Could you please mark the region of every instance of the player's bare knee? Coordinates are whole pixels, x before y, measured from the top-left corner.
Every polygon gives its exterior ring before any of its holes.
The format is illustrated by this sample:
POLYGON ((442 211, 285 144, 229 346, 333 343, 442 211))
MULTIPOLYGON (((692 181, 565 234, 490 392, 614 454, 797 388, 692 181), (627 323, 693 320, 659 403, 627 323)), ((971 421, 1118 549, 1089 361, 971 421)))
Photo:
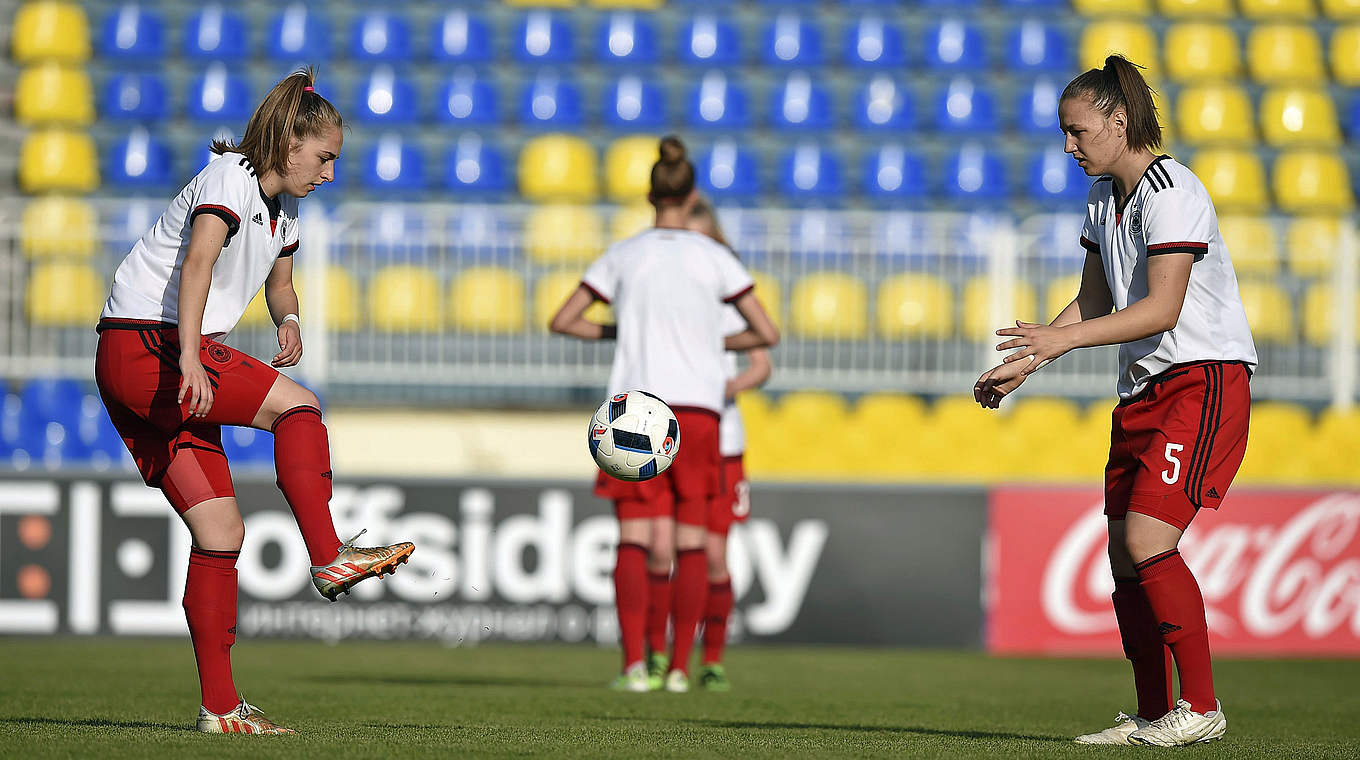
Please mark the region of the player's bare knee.
POLYGON ((1175 544, 1167 545, 1164 537, 1153 532, 1141 530, 1136 526, 1131 526, 1125 537, 1125 548, 1131 564, 1136 564, 1165 551, 1175 548, 1175 544))
POLYGON ((675 549, 673 545, 661 543, 652 545, 649 549, 647 562, 649 570, 653 572, 669 572, 673 565, 675 558, 675 549))

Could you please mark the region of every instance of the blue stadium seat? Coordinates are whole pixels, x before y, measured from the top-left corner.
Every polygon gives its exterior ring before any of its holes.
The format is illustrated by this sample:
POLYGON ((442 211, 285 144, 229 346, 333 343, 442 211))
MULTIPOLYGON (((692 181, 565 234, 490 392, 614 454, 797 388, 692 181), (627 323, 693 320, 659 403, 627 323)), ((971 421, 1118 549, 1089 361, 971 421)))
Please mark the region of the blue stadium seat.
POLYGON ((866 197, 880 201, 894 201, 926 198, 928 188, 926 184, 924 163, 920 156, 908 150, 899 143, 889 143, 865 155, 862 191, 866 197))
POLYGON ((902 87, 888 74, 878 74, 871 79, 856 94, 854 113, 854 124, 862 131, 898 131, 911 129, 914 123, 914 115, 909 91, 902 87))
POLYGON ((514 45, 515 59, 525 63, 567 63, 575 60, 574 40, 572 28, 564 16, 545 11, 532 11, 524 16, 516 27, 516 37, 514 45))
POLYGON ((930 68, 952 71, 972 71, 984 68, 987 64, 986 47, 981 31, 975 26, 961 19, 945 19, 927 30, 924 43, 924 58, 930 68))
POLYGON ((310 12, 305 3, 295 2, 285 8, 274 18, 269 27, 267 49, 271 58, 277 61, 326 60, 331 56, 331 27, 324 12, 310 12))
POLYGON ((135 465, 120 435, 114 426, 99 396, 95 394, 86 394, 81 401, 80 414, 73 431, 76 437, 87 453, 90 465, 96 470, 105 471, 117 469, 126 470, 135 470, 135 465))
POLYGON ((381 61, 392 62, 407 61, 411 56, 410 33, 406 19, 397 14, 380 11, 369 11, 354 18, 351 30, 350 55, 357 61, 377 62, 381 61))
POLYGON ((397 203, 386 203, 374 206, 369 213, 363 234, 363 249, 368 251, 373 259, 385 263, 402 263, 421 264, 428 261, 435 247, 428 244, 429 237, 426 233, 426 221, 422 213, 405 204, 397 203))
POLYGON ((522 126, 533 129, 566 130, 580 128, 583 123, 581 91, 576 83, 560 79, 556 72, 546 70, 541 72, 526 87, 521 98, 520 121, 522 126))
POLYGON ((436 120, 444 123, 462 125, 494 125, 499 119, 498 103, 496 93, 491 84, 478 78, 470 67, 459 67, 440 89, 436 110, 436 120))
POLYGON ((658 50, 656 29, 649 17, 629 12, 618 12, 610 15, 598 28, 594 59, 603 63, 625 65, 651 65, 658 61, 658 50))
POLYGON ((826 129, 832 125, 832 113, 830 97, 824 88, 814 83, 811 77, 802 72, 792 72, 781 85, 771 93, 768 123, 776 129, 786 131, 800 131, 826 129))
POLYGON ((136 3, 126 3, 105 18, 97 46, 101 58, 136 61, 157 62, 166 55, 165 41, 164 20, 156 11, 145 8, 136 3))
POLYGON ((733 139, 723 139, 714 143, 709 149, 699 152, 695 160, 696 180, 702 191, 715 198, 742 201, 753 200, 760 191, 756 158, 750 151, 739 146, 733 139))
POLYGON ((969 201, 984 202, 1004 200, 1008 195, 1004 164, 1000 156, 978 143, 965 143, 947 159, 944 176, 944 192, 949 198, 963 202, 969 201))
POLYGON ((134 197, 119 205, 107 210, 101 214, 101 229, 105 230, 103 240, 110 250, 127 251, 156 221, 165 209, 165 202, 147 198, 134 197))
POLYGON ((1009 35, 1007 67, 1012 70, 1056 73, 1069 72, 1074 68, 1073 46, 1070 39, 1057 25, 1044 23, 1035 19, 1028 19, 1013 28, 1009 35))
POLYGON ((1001 0, 1001 4, 1006 7, 1024 10, 1069 10, 1069 0, 1001 0))
POLYGON ((114 187, 147 188, 161 188, 170 184, 174 177, 171 152, 167 144, 159 138, 151 135, 145 128, 137 126, 125 137, 116 139, 105 153, 104 164, 104 180, 107 185, 114 187))
POLYGON ((878 15, 864 15, 853 25, 847 27, 843 50, 844 54, 843 59, 846 65, 869 68, 882 68, 899 67, 906 64, 906 52, 903 44, 901 30, 878 15))
POLYGON ((919 4, 923 7, 930 8, 960 9, 975 8, 980 5, 980 0, 919 0, 919 4))
POLYGON ((237 125, 243 128, 253 111, 255 105, 251 96, 247 79, 242 76, 232 75, 225 64, 218 62, 209 65, 203 73, 191 81, 186 96, 187 114, 195 121, 237 125))
POLYGON ((123 73, 112 76, 105 84, 101 94, 100 117, 115 120, 134 120, 146 122, 156 122, 168 117, 167 97, 165 80, 159 73, 123 73))
POLYGON ((821 35, 820 30, 797 13, 781 12, 765 28, 762 56, 765 63, 769 65, 811 67, 820 66, 823 61, 821 35))
POLYGON ((730 81, 725 74, 717 70, 706 72, 699 84, 692 90, 689 109, 689 122, 691 126, 719 129, 744 129, 750 125, 746 92, 738 82, 730 81))
POLYGON ((18 398, 20 427, 37 428, 51 420, 70 426, 78 421, 82 400, 87 394, 87 389, 77 380, 61 377, 39 377, 27 381, 21 389, 18 398))
POLYGON ((1061 147, 1056 145, 1038 151, 1031 161, 1028 196, 1041 203, 1051 203, 1067 206, 1085 199, 1090 188, 1091 179, 1061 147))
POLYGON ((509 188, 502 155, 492 146, 485 143, 480 136, 474 133, 462 134, 448 153, 446 172, 446 187, 451 191, 467 192, 480 198, 490 195, 504 194, 509 188))
MULTIPOLYGON (((1360 142, 1360 96, 1356 96, 1353 100, 1347 113, 1343 127, 1353 142, 1360 142)), ((1359 172, 1356 176, 1360 176, 1359 172)))
POLYGON ((22 411, 23 404, 19 394, 8 391, 0 384, 0 458, 7 458, 17 445, 23 428, 22 411))
POLYGON ((424 159, 419 149, 395 133, 385 133, 365 152, 363 181, 366 187, 373 190, 392 191, 417 191, 425 188, 424 159))
POLYGON ((783 156, 780 163, 779 191, 787 198, 797 203, 813 203, 822 204, 835 203, 843 199, 842 173, 840 163, 835 155, 812 142, 802 142, 783 156))
POLYGON ((685 63, 707 66, 728 66, 741 62, 740 40, 737 29, 732 23, 711 14, 700 14, 685 24, 681 30, 678 48, 679 59, 685 63))
POLYGON ((1061 91, 1057 82, 1046 77, 1040 77, 1034 81, 1030 87, 1018 89, 1015 110, 1020 130, 1034 134, 1054 138, 1058 133, 1058 101, 1061 91))
POLYGON ((995 105, 992 95, 974 80, 966 77, 955 77, 939 95, 937 102, 936 125, 940 131, 953 133, 993 132, 998 128, 995 105))
POLYGON ((390 65, 378 65, 368 77, 357 82, 352 111, 357 114, 357 121, 364 123, 399 125, 413 122, 417 116, 417 101, 414 86, 406 78, 399 76, 390 65))
POLYGON ((183 34, 183 48, 185 57, 209 60, 236 61, 244 59, 248 53, 246 23, 238 13, 225 11, 219 4, 211 4, 186 18, 183 34))
POLYGON ((491 49, 492 35, 490 27, 484 19, 469 14, 464 9, 454 9, 446 12, 433 29, 431 50, 436 61, 464 63, 485 63, 492 59, 491 49))
POLYGON ((213 134, 211 140, 199 143, 196 147, 197 155, 197 161, 194 168, 195 173, 202 170, 215 156, 211 149, 212 141, 221 140, 233 142, 239 139, 235 131, 225 125, 219 125, 213 134))
POLYGON ((221 430, 223 449, 232 468, 273 468, 273 434, 249 427, 223 426, 221 430))
POLYGON ((12 464, 21 469, 43 469, 54 471, 66 467, 88 465, 89 451, 68 426, 54 420, 22 429, 18 443, 11 457, 12 464))
POLYGON ((635 74, 627 74, 619 78, 606 92, 603 105, 605 121, 611 127, 622 129, 661 129, 666 123, 665 98, 659 86, 653 82, 635 74))

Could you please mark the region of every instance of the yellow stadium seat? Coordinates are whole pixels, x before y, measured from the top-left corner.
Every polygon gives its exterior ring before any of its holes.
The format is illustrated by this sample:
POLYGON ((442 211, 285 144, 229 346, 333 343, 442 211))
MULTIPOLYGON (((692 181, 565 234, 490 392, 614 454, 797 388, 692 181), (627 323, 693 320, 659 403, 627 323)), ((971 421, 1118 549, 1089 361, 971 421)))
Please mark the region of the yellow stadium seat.
POLYGON ((629 238, 653 226, 655 219, 655 208, 647 203, 637 203, 619 208, 614 212, 610 222, 610 236, 613 241, 629 238))
POLYGON ((1203 150, 1196 154, 1192 162, 1192 169, 1208 191, 1218 211, 1258 211, 1264 209, 1268 202, 1264 167, 1255 151, 1216 148, 1203 150))
POLYGON ((819 477, 844 476, 851 474, 856 466, 851 454, 852 435, 846 421, 849 414, 848 405, 840 394, 822 391, 796 391, 783 395, 766 425, 779 436, 772 446, 777 454, 776 471, 785 474, 819 477))
POLYGON ((1040 315, 1041 320, 1051 321, 1077 297, 1080 288, 1082 277, 1079 273, 1055 278, 1045 289, 1044 309, 1040 315))
POLYGON ((1292 151, 1277 156, 1273 169, 1273 188, 1277 204, 1285 211, 1291 213, 1304 212, 1335 213, 1350 212, 1354 207, 1354 198, 1346 165, 1336 153, 1316 151, 1292 151))
POLYGON ((1257 402, 1251 409, 1249 441, 1240 471, 1241 479, 1247 482, 1301 482, 1311 467, 1302 455, 1307 451, 1302 444, 1312 439, 1312 422, 1308 411, 1300 405, 1282 402, 1257 402))
MULTIPOLYGON (((1233 16, 1234 12, 1231 0, 1158 0, 1158 10, 1162 15, 1174 18, 1227 18, 1233 16)), ((1168 49, 1173 49, 1168 42, 1168 49)))
POLYGON ((1287 230, 1287 259, 1290 271, 1297 276, 1306 278, 1331 277, 1337 256, 1337 252, 1342 243, 1342 220, 1334 216, 1313 215, 1298 217, 1291 221, 1287 230))
POLYGON ((1147 0, 1073 0, 1073 9, 1082 16, 1135 15, 1145 15, 1151 12, 1151 3, 1147 0))
POLYGON ((1320 4, 1323 14, 1329 18, 1340 20, 1347 20, 1360 18, 1360 0, 1320 0, 1320 4))
POLYGON ((548 265, 581 264, 592 261, 605 250, 603 221, 595 210, 589 207, 560 204, 551 204, 533 208, 526 218, 524 232, 524 245, 529 258, 536 263, 548 265))
POLYGON ((369 313, 374 326, 380 330, 388 332, 433 332, 438 330, 442 322, 439 298, 439 283, 434 271, 421 266, 407 265, 394 265, 380 270, 373 276, 369 286, 369 313))
POLYGON ((1172 25, 1166 32, 1165 50, 1169 51, 1166 62, 1168 73, 1173 81, 1189 83, 1235 79, 1241 71, 1241 58, 1239 41, 1232 28, 1224 24, 1189 22, 1172 25))
MULTIPOLYGON (((330 330, 350 332, 360 329, 362 325, 359 287, 353 275, 344 267, 332 265, 326 269, 326 301, 322 324, 330 330)), ((249 304, 239 323, 243 327, 261 329, 276 329, 262 287, 249 304)), ((306 291, 309 278, 307 269, 293 269, 293 286, 299 301, 300 313, 304 321, 310 319, 312 314, 306 291)))
POLYGON ((22 143, 19 171, 19 185, 24 192, 36 194, 51 191, 88 192, 98 187, 99 180, 95 147, 92 138, 87 134, 57 130, 45 130, 29 134, 22 143))
POLYGON ((1339 145, 1341 140, 1338 118, 1331 97, 1325 90, 1288 87, 1272 89, 1266 92, 1261 101, 1260 120, 1265 141, 1271 145, 1279 147, 1290 147, 1304 145, 1329 147, 1339 145))
POLYGON ((993 301, 989 279, 983 275, 971 279, 965 285, 963 299, 963 322, 964 338, 987 341, 998 337, 994 334, 997 329, 1013 326, 1016 319, 1033 322, 1040 319, 1037 296, 1034 287, 1028 283, 1017 281, 1011 284, 1012 294, 1012 313, 1003 316, 999 323, 993 315, 991 307, 993 301))
POLYGON ((1319 41, 1315 32, 1309 26, 1280 24, 1258 24, 1249 33, 1247 45, 1247 63, 1252 78, 1258 82, 1269 84, 1299 83, 1308 84, 1320 83, 1326 78, 1319 41))
POLYGON ((969 395, 948 396, 936 400, 929 411, 919 436, 932 444, 919 451, 921 469, 928 475, 945 480, 996 478, 998 457, 975 454, 981 448, 997 440, 1000 431, 999 416, 996 410, 987 410, 980 407, 969 392, 969 395))
MULTIPOLYGON (((546 274, 538 278, 534 286, 533 321, 537 329, 545 330, 558 310, 581 283, 581 271, 558 271, 546 274)), ((586 311, 583 317, 599 324, 614 324, 615 320, 610 306, 597 300, 586 311)))
POLYGON ((89 79, 84 70, 50 61, 25 68, 19 76, 14 95, 15 118, 20 124, 29 125, 59 124, 81 126, 90 124, 94 118, 93 95, 89 79))
POLYGON ((878 287, 876 317, 877 332, 882 336, 889 338, 948 338, 954 334, 954 306, 952 290, 942 278, 928 274, 899 274, 884 279, 878 287))
POLYGON ((1240 10, 1243 15, 1252 19, 1282 19, 1309 20, 1315 17, 1315 11, 1311 0, 1238 0, 1240 10))
POLYGON ((1212 84, 1208 85, 1186 87, 1180 93, 1177 110, 1180 133, 1184 142, 1193 145, 1244 145, 1256 142, 1256 135, 1253 123, 1251 102, 1245 90, 1235 85, 1212 84))
MULTIPOLYGON (((1306 291, 1301 309, 1304 336, 1310 344, 1325 347, 1331 344, 1337 322, 1333 311, 1334 297, 1334 283, 1327 281, 1315 283, 1306 291)), ((1360 307, 1356 308, 1354 335, 1360 336, 1360 307)))
POLYGON ((919 397, 889 392, 866 394, 855 404, 847 423, 852 435, 851 440, 852 454, 860 476, 898 479, 916 474, 919 470, 917 451, 929 442, 923 442, 919 434, 925 424, 926 406, 919 397))
POLYGON ((503 334, 521 332, 525 325, 526 298, 524 282, 517 272, 501 267, 486 266, 466 268, 454 278, 449 289, 450 323, 453 327, 470 332, 503 334))
POLYGON ((818 339, 860 339, 866 336, 868 296, 865 284, 853 275, 836 272, 823 272, 806 275, 794 285, 791 296, 792 330, 803 337, 818 339))
POLYGON ((1311 436, 1315 445, 1315 451, 1326 453, 1314 456, 1312 476, 1325 481, 1356 483, 1360 476, 1353 464, 1360 459, 1360 410, 1354 409, 1343 411, 1329 407, 1321 412, 1311 436))
POLYGON ((238 328, 261 329, 273 326, 272 318, 269 312, 263 287, 253 297, 238 323, 238 328))
POLYGON ((1352 88, 1360 87, 1360 23, 1336 28, 1332 36, 1330 46, 1330 59, 1333 76, 1337 84, 1352 88))
POLYGON ((93 268, 81 263, 69 262, 55 262, 34 265, 27 282, 25 291, 26 311, 30 324, 37 326, 70 327, 92 327, 97 320, 107 296, 104 278, 93 268))
POLYGON ((1147 74, 1154 77, 1158 74, 1157 42, 1152 30, 1144 24, 1130 21, 1116 20, 1096 22, 1088 25, 1083 31, 1080 42, 1080 65, 1082 69, 1103 68, 1105 57, 1115 53, 1122 54, 1132 62, 1147 68, 1147 74))
POLYGON ((755 286, 754 293, 767 314, 776 325, 782 328, 784 322, 782 289, 779 280, 768 273, 757 271, 750 271, 755 286))
POLYGON ((651 136, 631 136, 617 139, 610 144, 605 153, 605 176, 607 197, 613 201, 623 203, 635 203, 646 198, 650 188, 651 167, 659 160, 659 139, 651 136))
POLYGON ((665 0, 587 0, 587 5, 599 8, 616 9, 657 10, 665 7, 665 0))
POLYGON ((1243 215, 1226 215, 1219 218, 1219 229, 1229 252, 1235 271, 1239 274, 1273 276, 1279 273, 1280 264, 1279 241, 1275 225, 1265 218, 1243 215))
POLYGON ((70 257, 88 258, 94 255, 98 247, 98 224, 94 208, 88 203, 80 199, 57 196, 49 196, 32 200, 24 209, 21 225, 22 250, 29 258, 70 257))
POLYGON ((1010 456, 997 463, 1006 477, 1027 480, 1045 480, 1083 478, 1089 479, 1098 476, 1099 470, 1094 467, 1086 467, 1080 458, 1075 456, 1079 447, 1088 442, 1077 437, 1082 430, 1080 409, 1075 402, 1063 398, 1021 396, 1008 402, 1011 410, 997 418, 1000 429, 996 447, 998 451, 1025 452, 1020 456, 1010 456))
POLYGON ((73 63, 85 62, 90 56, 90 38, 86 16, 80 5, 75 3, 41 1, 24 4, 15 16, 12 32, 12 53, 14 61, 21 64, 47 59, 73 63))
POLYGON ((1289 295, 1281 288, 1272 282, 1264 280, 1248 280, 1239 283, 1239 290, 1246 315, 1254 339, 1259 342, 1281 344, 1293 343, 1296 335, 1293 311, 1289 295))
POLYGON ((593 148, 582 138, 559 134, 536 137, 524 146, 519 156, 518 175, 521 193, 529 200, 575 201, 586 202, 594 201, 598 195, 596 156, 593 148))

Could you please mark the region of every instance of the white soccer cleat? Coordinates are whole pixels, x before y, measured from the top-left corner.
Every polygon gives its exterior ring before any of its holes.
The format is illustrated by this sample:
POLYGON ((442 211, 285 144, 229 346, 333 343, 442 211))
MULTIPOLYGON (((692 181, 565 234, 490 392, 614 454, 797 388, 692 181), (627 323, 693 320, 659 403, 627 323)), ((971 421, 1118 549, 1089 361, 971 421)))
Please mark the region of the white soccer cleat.
POLYGON ((688 675, 678 669, 672 669, 666 677, 664 687, 667 692, 674 693, 687 693, 690 687, 688 675))
POLYGON ((330 564, 323 566, 312 566, 311 571, 315 587, 322 596, 333 602, 343 593, 347 592, 357 583, 367 578, 376 576, 380 578, 385 574, 395 572, 397 566, 407 562, 415 547, 408 541, 384 547, 366 548, 353 546, 353 542, 367 531, 362 529, 358 534, 342 545, 337 556, 330 564))
POLYGON ((1216 701, 1216 709, 1205 714, 1194 712, 1188 702, 1182 699, 1177 701, 1176 707, 1166 715, 1153 721, 1149 725, 1134 732, 1129 738, 1130 744, 1162 746, 1182 746, 1220 739, 1225 733, 1227 724, 1220 703, 1216 701))
POLYGON ((1095 733, 1086 734, 1076 737, 1074 741, 1081 744, 1106 745, 1130 745, 1129 736, 1138 730, 1150 725, 1151 721, 1141 717, 1120 712, 1116 717, 1114 726, 1095 733))
POLYGON ((199 732, 219 734, 233 733, 270 735, 295 734, 294 730, 276 725, 259 710, 243 699, 236 708, 223 715, 211 713, 201 706, 196 728, 199 732))
POLYGON ((646 665, 640 661, 629 667, 610 684, 611 690, 627 692, 641 693, 650 691, 649 679, 646 665))

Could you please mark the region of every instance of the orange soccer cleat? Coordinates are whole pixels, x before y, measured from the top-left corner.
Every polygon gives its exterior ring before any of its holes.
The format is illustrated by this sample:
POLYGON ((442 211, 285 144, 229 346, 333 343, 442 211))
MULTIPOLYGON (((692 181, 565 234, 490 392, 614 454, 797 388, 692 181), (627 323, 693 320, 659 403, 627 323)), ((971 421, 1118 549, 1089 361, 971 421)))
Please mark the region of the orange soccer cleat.
POLYGON ((311 567, 314 584, 320 594, 331 601, 335 601, 340 594, 348 592, 356 583, 373 576, 381 577, 396 570, 397 566, 407 562, 416 547, 408 541, 383 547, 366 548, 353 546, 353 542, 367 531, 362 531, 341 546, 337 557, 326 566, 315 566, 311 567))
POLYGON ((242 700, 236 708, 223 715, 219 715, 209 712, 205 707, 201 707, 197 723, 197 731, 207 733, 224 734, 228 733, 273 735, 288 734, 296 734, 294 730, 279 726, 269 719, 259 709, 242 700))

